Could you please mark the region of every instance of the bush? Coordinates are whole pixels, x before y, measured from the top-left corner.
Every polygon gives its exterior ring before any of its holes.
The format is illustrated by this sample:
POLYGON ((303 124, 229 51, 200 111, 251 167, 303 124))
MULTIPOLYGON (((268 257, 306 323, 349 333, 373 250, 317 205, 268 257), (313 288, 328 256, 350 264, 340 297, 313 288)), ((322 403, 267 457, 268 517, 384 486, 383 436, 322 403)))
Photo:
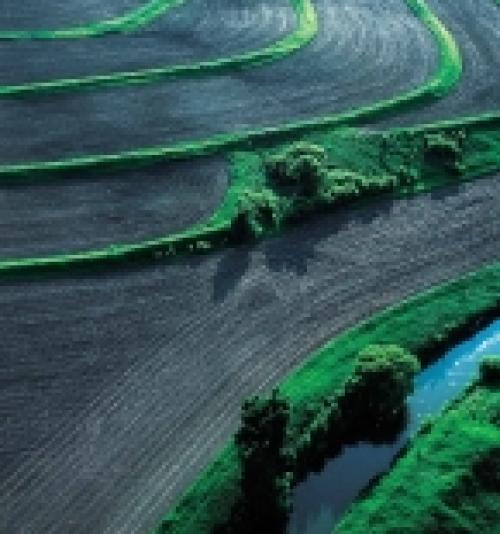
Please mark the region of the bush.
POLYGON ((359 355, 353 377, 347 382, 345 399, 348 399, 348 405, 343 407, 357 414, 365 414, 383 418, 389 414, 393 414, 402 410, 405 404, 406 398, 413 390, 413 378, 420 368, 420 364, 416 357, 397 345, 369 345, 359 355))
POLYGON ((250 191, 244 191, 238 202, 236 215, 233 219, 231 225, 231 231, 234 241, 240 243, 255 239, 259 237, 268 230, 274 229, 278 227, 281 219, 279 205, 279 200, 270 190, 264 189, 258 192, 250 191))
POLYGON ((455 174, 459 174, 463 173, 464 169, 462 162, 463 150, 463 146, 465 138, 465 132, 461 130, 457 131, 432 133, 424 135, 424 155, 426 160, 432 163, 438 163, 442 165, 449 171, 455 174))
POLYGON ((269 529, 276 533, 284 531, 290 506, 290 494, 291 476, 289 464, 290 460, 285 447, 285 442, 290 414, 289 406, 286 400, 279 397, 276 390, 268 397, 254 397, 243 404, 241 425, 236 435, 235 439, 241 464, 243 500, 239 531, 252 532, 269 529))
POLYGON ((309 196, 314 195, 318 189, 326 170, 327 157, 325 149, 321 146, 303 142, 299 142, 290 146, 280 154, 269 156, 264 160, 264 166, 267 179, 274 185, 281 186, 295 186, 297 193, 309 196))
POLYGON ((481 383, 485 385, 500 386, 500 356, 490 356, 483 359, 480 366, 480 377, 481 383))

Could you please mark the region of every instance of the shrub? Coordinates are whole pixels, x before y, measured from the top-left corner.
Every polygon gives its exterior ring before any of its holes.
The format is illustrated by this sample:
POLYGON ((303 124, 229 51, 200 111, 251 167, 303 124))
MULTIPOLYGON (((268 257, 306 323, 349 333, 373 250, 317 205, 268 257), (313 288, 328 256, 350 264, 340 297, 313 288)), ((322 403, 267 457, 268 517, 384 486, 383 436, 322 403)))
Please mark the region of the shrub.
POLYGON ((324 175, 326 168, 327 158, 325 149, 321 146, 303 142, 299 142, 293 144, 281 153, 276 155, 268 156, 264 162, 264 166, 267 179, 273 184, 279 186, 296 186, 297 193, 309 196, 314 195, 317 191, 324 175))
POLYGON ((346 398, 349 404, 343 407, 358 414, 363 413, 381 417, 401 411, 405 404, 406 398, 413 390, 413 378, 420 368, 420 364, 416 357, 397 345, 370 345, 360 352, 353 376, 346 384, 346 398))
POLYGON ((465 132, 461 130, 457 131, 431 133, 424 136, 424 156, 427 161, 433 163, 438 163, 442 165, 449 171, 455 174, 459 174, 463 173, 465 168, 462 163, 463 150, 463 146, 465 138, 465 132))
POLYGON ((267 230, 271 230, 277 227, 280 222, 280 218, 279 200, 269 189, 263 189, 260 191, 244 191, 238 201, 236 215, 233 219, 231 225, 231 231, 233 238, 236 242, 245 242, 260 237, 267 230))
POLYGON ((482 384, 487 385, 500 386, 500 356, 490 356, 483 359, 480 366, 480 379, 482 384))
POLYGON ((279 397, 276 390, 268 397, 254 397, 243 404, 241 425, 236 435, 235 440, 241 465, 242 478, 243 508, 240 527, 238 531, 242 532, 243 524, 249 532, 269 529, 273 532, 280 532, 284 529, 290 506, 290 494, 291 474, 289 470, 290 459, 284 446, 287 433, 287 427, 290 415, 289 405, 285 399, 279 397))

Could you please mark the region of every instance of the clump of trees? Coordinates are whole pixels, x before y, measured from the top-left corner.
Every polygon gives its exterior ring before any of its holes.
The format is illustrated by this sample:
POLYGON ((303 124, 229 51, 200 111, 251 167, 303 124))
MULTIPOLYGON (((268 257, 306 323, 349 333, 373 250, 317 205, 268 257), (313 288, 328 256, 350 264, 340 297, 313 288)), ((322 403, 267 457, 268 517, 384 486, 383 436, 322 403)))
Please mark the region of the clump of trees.
POLYGON ((243 192, 239 199, 236 212, 236 216, 232 219, 231 231, 233 239, 237 242, 244 242, 258 238, 267 230, 271 230, 278 227, 281 219, 279 199, 273 192, 267 189, 263 189, 259 191, 254 191, 248 190, 243 192))
POLYGON ((314 196, 319 190, 324 180, 327 168, 327 157, 325 149, 321 146, 310 143, 303 142, 299 142, 292 145, 282 152, 268 157, 264 163, 266 176, 272 185, 280 187, 287 186, 294 189, 295 193, 307 196, 314 196))
POLYGON ((284 530, 290 508, 291 460, 286 448, 287 429, 290 413, 289 403, 274 390, 270 396, 249 398, 243 405, 241 425, 235 438, 241 465, 244 508, 240 531, 257 532, 274 532, 278 534, 284 530))
POLYGON ((438 164, 442 166, 448 171, 454 174, 462 174, 465 169, 463 162, 463 149, 466 138, 466 134, 464 130, 456 130, 454 131, 442 131, 433 133, 429 133, 424 136, 424 156, 427 161, 433 164, 438 164))
POLYGON ((345 388, 345 394, 342 398, 341 408, 345 413, 349 412, 373 417, 376 426, 380 426, 387 416, 397 414, 404 410, 407 396, 413 392, 413 378, 420 368, 420 364, 417 358, 402 348, 396 345, 370 345, 360 352, 353 376, 347 382, 345 388))
POLYGON ((480 367, 480 378, 481 382, 485 385, 500 386, 500 356, 488 356, 482 360, 480 367))

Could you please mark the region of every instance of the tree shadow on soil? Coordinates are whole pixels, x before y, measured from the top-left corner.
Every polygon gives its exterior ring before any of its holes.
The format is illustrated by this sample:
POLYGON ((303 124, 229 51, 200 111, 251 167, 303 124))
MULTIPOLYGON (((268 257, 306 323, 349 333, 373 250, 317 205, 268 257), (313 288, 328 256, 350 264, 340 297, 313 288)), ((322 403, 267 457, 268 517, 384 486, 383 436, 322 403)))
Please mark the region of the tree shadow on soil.
POLYGON ((290 271, 299 276, 306 275, 308 268, 308 264, 318 258, 318 246, 334 235, 353 224, 370 225, 376 218, 389 215, 393 208, 394 199, 386 199, 381 202, 369 203, 362 206, 349 206, 334 208, 335 211, 312 215, 308 219, 299 221, 282 236, 266 241, 263 247, 267 266, 271 271, 278 272, 290 271))
POLYGON ((250 262, 251 247, 247 245, 229 249, 224 253, 218 263, 213 282, 213 299, 217 302, 224 300, 234 289, 239 281, 244 275, 248 269, 250 262))

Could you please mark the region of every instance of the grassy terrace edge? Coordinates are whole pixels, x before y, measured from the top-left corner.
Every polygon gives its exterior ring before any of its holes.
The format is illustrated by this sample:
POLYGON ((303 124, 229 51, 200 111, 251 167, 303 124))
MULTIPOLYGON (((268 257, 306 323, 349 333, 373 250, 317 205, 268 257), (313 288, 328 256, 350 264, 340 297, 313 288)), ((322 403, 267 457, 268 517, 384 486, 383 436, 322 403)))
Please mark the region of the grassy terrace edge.
MULTIPOLYGON (((237 212, 239 198, 245 190, 258 187, 259 170, 251 167, 259 164, 257 156, 243 159, 243 163, 249 159, 250 169, 240 166, 234 152, 231 183, 220 206, 208 220, 180 232, 136 243, 112 245, 102 249, 54 255, 43 257, 0 259, 0 277, 25 273, 105 266, 116 266, 132 261, 144 261, 172 259, 179 255, 197 253, 205 253, 231 244, 231 223, 237 212), (255 184, 249 182, 254 179, 255 184)), ((478 128, 492 126, 495 130, 500 122, 500 114, 482 116, 419 126, 407 129, 397 129, 392 132, 399 133, 432 132, 438 130, 452 130, 463 127, 478 128)), ((469 180, 492 172, 500 168, 500 154, 490 158, 473 153, 470 173, 465 175, 461 180, 469 180)), ((414 188, 409 190, 404 187, 396 188, 393 194, 399 195, 417 194, 443 185, 450 182, 431 181, 427 184, 425 179, 416 183, 414 188)))
POLYGON ((45 40, 85 38, 101 36, 110 33, 121 33, 130 32, 146 25, 175 5, 180 5, 185 0, 149 0, 147 3, 120 16, 109 19, 71 28, 52 30, 0 30, 0 40, 45 40))
MULTIPOLYGON (((318 32, 318 26, 317 15, 311 0, 290 0, 297 19, 297 28, 290 34, 270 45, 260 49, 239 54, 229 57, 192 63, 131 71, 118 72, 109 74, 89 76, 78 78, 66 78, 16 85, 6 85, 0 86, 0 97, 17 97, 57 92, 95 89, 110 86, 153 83, 162 80, 201 76, 211 74, 218 74, 229 71, 257 66, 280 59, 298 50, 311 42, 318 32)), ((169 0, 173 2, 178 0, 169 0)))
POLYGON ((370 533, 379 534, 399 531, 407 533, 431 532, 493 532, 494 525, 500 522, 500 509, 498 505, 498 488, 499 472, 494 473, 500 459, 500 389, 498 385, 489 387, 481 382, 477 382, 428 425, 414 438, 394 466, 362 500, 355 502, 339 525, 334 530, 335 534, 364 534, 370 524, 370 533))
MULTIPOLYGON (((338 395, 343 385, 353 371, 359 351, 371 344, 396 344, 417 355, 423 364, 430 362, 450 346, 493 318, 500 312, 500 263, 496 263, 462 277, 419 294, 372 316, 336 337, 311 354, 301 366, 290 373, 278 386, 281 394, 288 399, 292 407, 319 405, 326 397, 338 395)), ((239 468, 234 443, 230 441, 179 500, 175 508, 163 518, 155 532, 159 534, 199 534, 211 532, 216 525, 227 521, 230 513, 229 509, 239 496, 239 468)))
POLYGON ((216 135, 206 139, 189 141, 167 146, 146 147, 114 154, 80 156, 63 160, 6 165, 0 166, 0 179, 18 176, 22 177, 80 170, 145 163, 171 159, 177 159, 217 153, 265 141, 270 142, 288 136, 300 134, 319 129, 331 128, 373 119, 400 111, 408 107, 442 98, 459 82, 462 72, 462 58, 457 44, 452 35, 432 11, 424 0, 405 0, 409 8, 433 35, 438 45, 440 58, 438 71, 424 84, 401 95, 380 102, 343 113, 324 116, 277 126, 226 134, 216 135))

